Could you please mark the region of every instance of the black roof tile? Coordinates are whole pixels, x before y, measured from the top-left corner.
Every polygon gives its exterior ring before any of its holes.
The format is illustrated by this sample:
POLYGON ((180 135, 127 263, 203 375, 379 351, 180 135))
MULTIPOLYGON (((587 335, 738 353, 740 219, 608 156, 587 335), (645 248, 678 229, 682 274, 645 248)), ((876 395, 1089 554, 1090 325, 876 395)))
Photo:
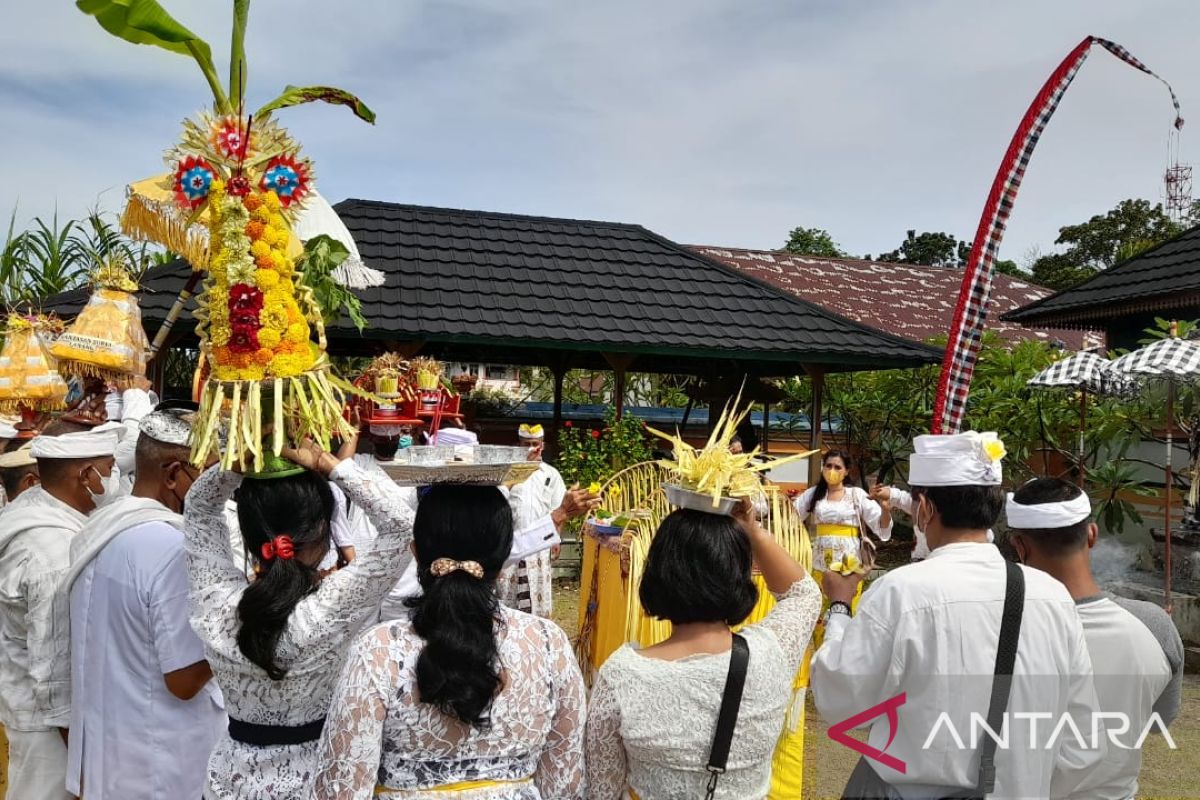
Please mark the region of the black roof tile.
POLYGON ((1100 273, 1075 287, 1061 291, 1002 315, 1001 319, 1031 325, 1083 324, 1109 316, 1119 307, 1127 308, 1134 304, 1145 310, 1163 309, 1197 304, 1197 297, 1200 293, 1200 226, 1196 226, 1143 253, 1100 273))
MULTIPOLYGON (((335 207, 358 242, 364 261, 387 274, 386 287, 360 293, 369 324, 362 338, 389 341, 424 340, 449 354, 470 352, 476 358, 529 364, 530 353, 565 348, 576 351, 640 353, 639 363, 685 371, 701 363, 736 363, 760 374, 793 374, 801 363, 820 364, 830 369, 899 367, 938 361, 938 351, 845 319, 691 251, 636 225, 433 208, 351 199, 335 207)), ((149 271, 143 280, 142 314, 151 332, 158 327, 189 274, 187 264, 176 262, 149 271)), ((77 313, 88 295, 84 289, 52 297, 44 306, 65 316, 77 313)), ((344 319, 328 331, 332 345, 364 350, 376 345, 356 345, 359 333, 344 319)))

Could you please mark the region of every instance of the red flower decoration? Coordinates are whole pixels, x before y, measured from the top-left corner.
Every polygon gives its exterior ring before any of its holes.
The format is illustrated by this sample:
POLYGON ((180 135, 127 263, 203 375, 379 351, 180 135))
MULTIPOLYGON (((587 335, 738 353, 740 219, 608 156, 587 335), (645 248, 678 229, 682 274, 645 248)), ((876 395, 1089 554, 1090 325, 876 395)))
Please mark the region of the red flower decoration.
POLYGON ((292 538, 285 534, 274 537, 271 541, 264 543, 261 547, 261 552, 263 559, 269 561, 277 557, 284 560, 290 559, 294 557, 294 544, 292 538))
POLYGON ((227 193, 234 196, 245 197, 249 195, 252 187, 248 179, 243 175, 239 174, 232 177, 227 184, 227 193))
POLYGON ((602 433, 598 430, 592 430, 590 434, 593 439, 599 439, 602 433))
POLYGON ((258 312, 251 310, 234 310, 230 315, 231 329, 237 329, 248 328, 256 331, 260 326, 258 312))
POLYGON ((273 191, 278 197, 283 208, 287 208, 294 202, 302 201, 309 191, 310 175, 309 163, 304 160, 297 159, 290 155, 280 155, 271 159, 267 164, 260 182, 260 187, 263 192, 273 191))
POLYGON ((257 329, 252 325, 231 325, 231 334, 228 346, 232 352, 243 353, 255 353, 259 348, 257 329))
POLYGON ((176 168, 173 187, 176 200, 180 206, 193 210, 201 206, 207 199, 212 182, 216 177, 216 172, 212 165, 203 159, 192 156, 188 156, 181 161, 176 168))
POLYGON ((263 295, 260 290, 245 283, 239 283, 233 285, 230 289, 229 307, 231 312, 254 312, 255 314, 263 308, 263 295))
POLYGON ((242 120, 235 117, 227 117, 217 122, 210 135, 210 141, 221 155, 228 159, 238 159, 244 157, 244 154, 250 151, 250 137, 242 120))

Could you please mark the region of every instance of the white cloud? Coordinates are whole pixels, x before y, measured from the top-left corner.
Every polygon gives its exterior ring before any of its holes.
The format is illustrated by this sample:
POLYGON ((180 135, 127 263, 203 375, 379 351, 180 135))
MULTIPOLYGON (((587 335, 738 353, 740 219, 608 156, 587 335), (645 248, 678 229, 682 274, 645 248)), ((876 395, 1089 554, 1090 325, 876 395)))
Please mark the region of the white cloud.
MULTIPOLYGON (((953 1, 851 3, 714 0, 567 2, 563 0, 382 0, 330 3, 255 0, 250 29, 250 95, 261 102, 287 83, 335 84, 359 93, 380 115, 377 127, 364 126, 341 109, 317 107, 284 111, 281 117, 316 159, 323 194, 639 223, 682 242, 777 247, 794 224, 825 226, 850 251, 876 253, 896 246, 910 226, 972 236, 994 171, 1025 108, 1058 61, 1087 33, 1114 38, 1169 80, 1200 125, 1200 91, 1190 81, 1200 63, 1191 39, 1200 11, 1193 3, 953 1)), ((205 85, 188 59, 115 41, 68 3, 37 3, 0 9, 0 212, 20 198, 22 214, 83 211, 100 192, 162 169, 157 155, 173 141, 179 119, 205 102, 205 85)), ((1001 254, 1017 258, 1032 244, 1049 247, 1060 225, 1078 222, 1128 196, 1158 198, 1171 110, 1164 87, 1096 49, 1083 67, 1037 148, 1001 254)), ((227 57, 228 3, 211 0, 165 0, 174 15, 212 43, 219 66, 227 57)), ((104 197, 115 208, 119 190, 104 197)))

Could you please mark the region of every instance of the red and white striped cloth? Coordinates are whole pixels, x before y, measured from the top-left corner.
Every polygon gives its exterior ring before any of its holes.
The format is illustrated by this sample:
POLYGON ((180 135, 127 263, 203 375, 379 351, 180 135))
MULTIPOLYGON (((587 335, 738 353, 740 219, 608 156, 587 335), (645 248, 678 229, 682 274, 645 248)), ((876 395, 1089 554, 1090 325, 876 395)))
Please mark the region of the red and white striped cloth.
POLYGON ((1018 191, 1036 143, 1066 90, 1087 57, 1093 44, 1098 44, 1123 61, 1163 82, 1169 90, 1175 110, 1174 124, 1177 129, 1183 126, 1178 100, 1171 86, 1121 46, 1103 38, 1088 36, 1070 52, 1050 76, 1029 107, 1013 137, 995 178, 977 230, 962 282, 945 352, 932 421, 932 433, 957 433, 961 428, 991 292, 995 257, 1018 191))

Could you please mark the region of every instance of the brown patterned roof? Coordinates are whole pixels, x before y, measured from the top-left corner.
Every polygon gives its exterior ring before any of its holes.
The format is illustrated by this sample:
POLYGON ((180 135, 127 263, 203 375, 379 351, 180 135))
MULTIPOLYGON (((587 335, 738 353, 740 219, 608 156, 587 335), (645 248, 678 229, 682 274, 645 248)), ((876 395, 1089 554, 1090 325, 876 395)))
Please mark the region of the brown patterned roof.
MULTIPOLYGON (((861 260, 798 255, 782 251, 764 251, 693 245, 690 249, 850 319, 911 340, 923 342, 948 332, 963 273, 954 269, 861 260)), ((1000 321, 1001 315, 1053 294, 1051 290, 999 274, 994 281, 987 327, 1008 341, 1036 340, 1061 342, 1067 349, 1078 350, 1085 346, 1085 334, 1081 331, 1029 328, 1000 321)), ((1088 344, 1099 344, 1100 338, 1092 334, 1088 344)))

